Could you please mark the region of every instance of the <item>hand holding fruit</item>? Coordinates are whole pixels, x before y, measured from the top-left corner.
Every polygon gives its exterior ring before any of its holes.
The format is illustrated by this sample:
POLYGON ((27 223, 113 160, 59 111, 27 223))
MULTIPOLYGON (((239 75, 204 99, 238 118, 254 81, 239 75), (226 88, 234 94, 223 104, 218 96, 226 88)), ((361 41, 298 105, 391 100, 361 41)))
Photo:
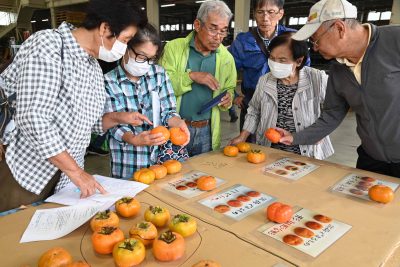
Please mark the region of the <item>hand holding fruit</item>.
POLYGON ((279 132, 281 136, 280 140, 279 142, 284 144, 287 145, 292 145, 293 141, 293 137, 291 133, 281 128, 276 127, 275 130, 279 132))
POLYGON ((144 131, 138 134, 133 136, 132 142, 128 142, 136 146, 158 146, 164 144, 166 141, 164 136, 163 133, 158 133, 152 134, 151 131, 144 131))
MULTIPOLYGON (((177 128, 179 129, 185 134, 186 138, 182 145, 182 146, 186 146, 189 143, 190 139, 190 132, 185 122, 180 118, 176 116, 169 119, 168 124, 169 125, 171 134, 174 132, 174 134, 176 134, 174 131, 178 131, 176 130, 171 131, 172 128, 177 128)), ((171 137, 171 141, 174 145, 175 144, 173 140, 171 137)), ((174 137, 173 139, 175 139, 174 137)))

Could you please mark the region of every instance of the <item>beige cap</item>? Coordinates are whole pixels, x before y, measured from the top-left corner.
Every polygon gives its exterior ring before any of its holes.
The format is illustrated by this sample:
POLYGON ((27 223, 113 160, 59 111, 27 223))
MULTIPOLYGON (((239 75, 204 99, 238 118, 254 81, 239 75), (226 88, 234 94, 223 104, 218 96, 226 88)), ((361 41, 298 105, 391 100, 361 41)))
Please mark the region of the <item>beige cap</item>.
POLYGON ((336 19, 351 19, 349 18, 357 19, 357 7, 345 0, 321 0, 312 6, 309 15, 307 23, 297 32, 291 37, 295 40, 305 40, 307 39, 316 32, 323 22, 336 19))

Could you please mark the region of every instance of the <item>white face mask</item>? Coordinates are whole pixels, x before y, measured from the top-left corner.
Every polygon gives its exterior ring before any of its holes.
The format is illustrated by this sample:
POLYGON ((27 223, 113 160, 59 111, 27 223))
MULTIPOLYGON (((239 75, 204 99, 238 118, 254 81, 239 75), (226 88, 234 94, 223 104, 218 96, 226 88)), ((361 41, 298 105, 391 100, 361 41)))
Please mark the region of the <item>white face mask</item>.
POLYGON ((130 57, 129 56, 128 63, 127 62, 126 64, 124 59, 124 67, 127 72, 133 76, 138 77, 145 75, 150 69, 151 67, 151 65, 146 61, 142 63, 139 63, 130 57))
POLYGON ((276 62, 269 59, 268 60, 268 64, 272 75, 278 79, 286 78, 290 76, 293 70, 293 64, 285 64, 276 62))
POLYGON ((99 59, 100 59, 107 62, 113 62, 118 60, 122 58, 125 53, 127 48, 127 44, 120 42, 117 38, 113 45, 111 50, 106 49, 104 46, 103 38, 101 35, 102 45, 100 46, 99 53, 99 59))

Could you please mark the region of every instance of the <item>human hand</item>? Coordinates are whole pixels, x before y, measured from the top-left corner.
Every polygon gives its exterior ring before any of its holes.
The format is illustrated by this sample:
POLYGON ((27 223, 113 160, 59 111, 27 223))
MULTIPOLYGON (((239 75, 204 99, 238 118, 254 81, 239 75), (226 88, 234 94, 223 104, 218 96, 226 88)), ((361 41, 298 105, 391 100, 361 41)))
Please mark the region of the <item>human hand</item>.
POLYGON ((146 122, 150 125, 154 124, 144 115, 138 112, 119 112, 120 122, 122 124, 129 124, 133 126, 139 126, 146 122))
POLYGON ((230 106, 232 102, 231 94, 227 92, 226 92, 225 96, 223 96, 219 104, 218 105, 224 108, 226 108, 230 106))
POLYGON ((194 82, 208 86, 210 89, 214 91, 218 89, 219 87, 219 83, 214 76, 207 72, 191 72, 190 71, 189 76, 194 82))
POLYGON ((158 146, 164 144, 166 141, 164 135, 161 133, 151 134, 150 131, 144 131, 139 134, 134 136, 132 142, 133 145, 138 146, 158 146))
POLYGON ((239 96, 235 97, 233 102, 241 109, 244 109, 245 108, 244 103, 244 96, 239 96))
POLYGON ((287 145, 291 145, 293 142, 293 137, 291 133, 281 128, 275 127, 277 128, 273 128, 280 133, 281 137, 280 141, 279 142, 284 144, 287 145))
POLYGON ((245 138, 240 135, 236 137, 229 141, 227 145, 235 145, 242 142, 245 142, 246 138, 245 138))
POLYGON ((102 194, 106 194, 107 192, 101 185, 101 184, 97 182, 93 176, 83 170, 79 168, 80 169, 66 173, 66 174, 75 185, 79 188, 81 193, 80 197, 85 198, 90 196, 96 193, 96 189, 97 190, 102 194))
POLYGON ((185 121, 180 118, 176 116, 169 119, 168 123, 169 127, 176 127, 181 129, 187 136, 188 137, 187 140, 182 146, 186 146, 189 143, 190 139, 190 132, 185 122, 185 121))

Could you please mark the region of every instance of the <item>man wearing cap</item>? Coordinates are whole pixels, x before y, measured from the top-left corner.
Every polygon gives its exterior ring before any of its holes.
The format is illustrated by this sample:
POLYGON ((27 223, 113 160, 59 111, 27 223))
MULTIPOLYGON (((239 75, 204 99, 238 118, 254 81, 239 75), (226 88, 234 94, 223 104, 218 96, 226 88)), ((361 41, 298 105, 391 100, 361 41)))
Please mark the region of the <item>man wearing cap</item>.
POLYGON ((311 8, 307 24, 292 37, 297 40, 304 40, 309 38, 315 51, 319 52, 325 59, 336 59, 331 66, 323 112, 318 120, 311 126, 300 132, 291 134, 285 131, 281 130, 283 136, 280 141, 286 144, 314 144, 333 131, 339 125, 346 115, 350 107, 356 113, 357 131, 362 143, 357 149, 358 155, 357 168, 393 176, 400 177, 400 126, 399 122, 400 110, 400 26, 393 25, 380 27, 370 24, 360 24, 357 20, 357 8, 345 0, 321 0, 311 8))

